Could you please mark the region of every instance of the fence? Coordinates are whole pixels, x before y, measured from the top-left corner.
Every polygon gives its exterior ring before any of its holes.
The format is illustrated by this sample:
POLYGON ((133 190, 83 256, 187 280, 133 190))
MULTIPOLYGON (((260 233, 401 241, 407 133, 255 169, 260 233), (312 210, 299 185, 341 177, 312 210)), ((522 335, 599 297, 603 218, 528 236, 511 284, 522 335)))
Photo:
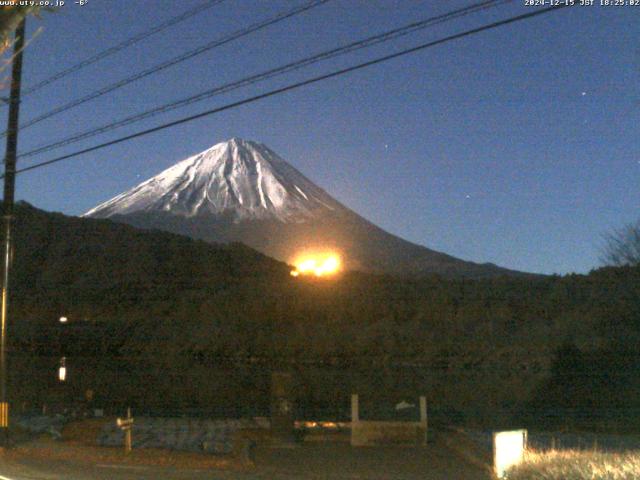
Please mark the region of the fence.
POLYGON ((421 396, 419 400, 420 410, 420 421, 360 420, 359 397, 356 393, 352 395, 351 434, 351 446, 364 446, 390 443, 394 444, 407 445, 426 444, 427 438, 427 406, 426 397, 421 396))

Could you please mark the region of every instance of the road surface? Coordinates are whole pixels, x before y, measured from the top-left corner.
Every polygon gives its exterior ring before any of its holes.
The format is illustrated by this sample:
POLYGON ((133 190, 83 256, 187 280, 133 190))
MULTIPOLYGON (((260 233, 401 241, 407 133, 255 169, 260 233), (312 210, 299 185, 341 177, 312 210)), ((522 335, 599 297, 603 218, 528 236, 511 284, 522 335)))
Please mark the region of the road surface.
POLYGON ((353 448, 344 443, 303 444, 293 448, 273 448, 261 447, 256 452, 255 467, 240 469, 196 469, 115 463, 92 463, 74 460, 49 460, 25 456, 6 455, 0 462, 0 480, 123 480, 127 479, 182 480, 289 480, 293 479, 314 480, 326 479, 337 480, 458 480, 488 480, 492 477, 484 470, 466 462, 441 442, 423 447, 373 447, 353 448))

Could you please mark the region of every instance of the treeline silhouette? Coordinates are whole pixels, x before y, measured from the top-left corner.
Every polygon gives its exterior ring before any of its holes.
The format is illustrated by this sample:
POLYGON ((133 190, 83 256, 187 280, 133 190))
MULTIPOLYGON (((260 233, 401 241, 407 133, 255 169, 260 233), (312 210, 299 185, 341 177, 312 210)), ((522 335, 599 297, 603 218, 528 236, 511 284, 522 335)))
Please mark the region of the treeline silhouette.
POLYGON ((156 411, 235 411, 239 414, 268 410, 269 371, 283 369, 296 371, 298 406, 305 416, 346 414, 350 392, 389 400, 427 394, 434 417, 487 426, 526 421, 589 428, 640 425, 633 411, 640 411, 638 345, 640 341, 640 267, 599 268, 588 275, 505 277, 484 280, 396 277, 352 272, 330 280, 290 277, 289 267, 242 245, 214 245, 159 231, 143 231, 109 221, 68 217, 21 204, 16 207, 14 269, 12 279, 10 340, 14 399, 34 405, 61 394, 54 372, 58 356, 68 356, 70 380, 63 395, 79 399, 87 388, 96 391, 95 402, 108 406, 130 404, 156 411), (65 325, 58 322, 60 315, 69 319, 65 325))

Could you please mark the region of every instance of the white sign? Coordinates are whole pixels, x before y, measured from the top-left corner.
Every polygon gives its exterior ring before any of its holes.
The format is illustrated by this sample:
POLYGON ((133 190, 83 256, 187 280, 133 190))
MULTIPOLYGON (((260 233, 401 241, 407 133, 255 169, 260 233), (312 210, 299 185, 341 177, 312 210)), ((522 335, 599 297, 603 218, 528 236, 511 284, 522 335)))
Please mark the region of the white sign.
POLYGON ((495 472, 498 478, 504 478, 506 472, 509 467, 516 465, 522 462, 526 448, 527 430, 516 430, 512 431, 497 432, 493 434, 494 452, 494 466, 495 472))
POLYGON ((132 427, 134 422, 134 418, 131 416, 131 412, 130 407, 127 412, 127 417, 125 418, 117 418, 116 421, 116 425, 123 430, 130 430, 132 427))

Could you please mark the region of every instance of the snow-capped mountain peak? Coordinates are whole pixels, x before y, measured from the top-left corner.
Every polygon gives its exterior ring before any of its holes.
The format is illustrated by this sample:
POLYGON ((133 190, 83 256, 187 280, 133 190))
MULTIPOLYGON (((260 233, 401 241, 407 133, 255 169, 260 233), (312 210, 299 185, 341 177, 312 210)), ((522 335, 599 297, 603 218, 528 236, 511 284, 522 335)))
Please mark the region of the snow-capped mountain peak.
POLYGON ((185 217, 193 217, 205 214, 228 215, 236 221, 248 219, 275 219, 285 222, 302 222, 326 210, 339 210, 345 208, 275 153, 263 144, 236 138, 232 138, 178 163, 146 181, 87 212, 84 216, 99 217, 108 217, 139 212, 166 212, 185 217))

